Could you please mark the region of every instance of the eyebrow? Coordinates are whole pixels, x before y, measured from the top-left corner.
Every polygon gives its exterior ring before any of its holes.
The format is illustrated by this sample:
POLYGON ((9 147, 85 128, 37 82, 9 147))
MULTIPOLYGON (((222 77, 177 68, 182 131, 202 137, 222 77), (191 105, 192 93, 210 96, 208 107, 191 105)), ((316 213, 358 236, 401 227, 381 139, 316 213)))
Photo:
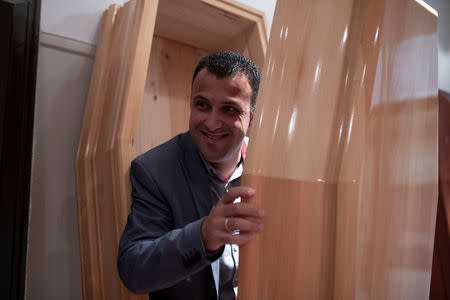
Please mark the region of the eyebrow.
POLYGON ((209 101, 208 98, 205 97, 201 95, 194 95, 193 99, 198 99, 202 100, 209 101))
POLYGON ((223 105, 230 105, 238 107, 242 110, 242 108, 239 102, 231 100, 228 100, 224 102, 223 105))
MULTIPOLYGON (((240 110, 244 110, 243 109, 238 101, 232 100, 228 100, 221 104, 222 105, 231 105, 240 109, 240 110)), ((201 100, 208 101, 209 103, 209 99, 205 97, 200 94, 198 95, 194 95, 193 100, 201 100)))

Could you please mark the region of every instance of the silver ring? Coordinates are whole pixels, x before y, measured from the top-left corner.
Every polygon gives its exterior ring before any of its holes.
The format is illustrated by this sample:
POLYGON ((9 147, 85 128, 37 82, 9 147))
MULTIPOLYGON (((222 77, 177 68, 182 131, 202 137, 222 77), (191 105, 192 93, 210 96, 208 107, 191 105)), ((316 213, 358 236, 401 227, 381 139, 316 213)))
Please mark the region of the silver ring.
POLYGON ((229 218, 225 218, 224 225, 226 231, 229 232, 230 230, 228 227, 229 218))

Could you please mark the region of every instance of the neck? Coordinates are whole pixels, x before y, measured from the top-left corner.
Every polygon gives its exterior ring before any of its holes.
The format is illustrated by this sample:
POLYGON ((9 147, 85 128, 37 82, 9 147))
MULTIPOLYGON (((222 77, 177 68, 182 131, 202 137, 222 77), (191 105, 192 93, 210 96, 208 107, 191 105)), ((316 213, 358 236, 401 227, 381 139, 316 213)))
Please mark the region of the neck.
POLYGON ((239 151, 237 156, 233 159, 223 162, 217 162, 211 163, 210 161, 211 166, 215 169, 224 177, 228 179, 231 177, 235 170, 241 158, 241 151, 239 151))

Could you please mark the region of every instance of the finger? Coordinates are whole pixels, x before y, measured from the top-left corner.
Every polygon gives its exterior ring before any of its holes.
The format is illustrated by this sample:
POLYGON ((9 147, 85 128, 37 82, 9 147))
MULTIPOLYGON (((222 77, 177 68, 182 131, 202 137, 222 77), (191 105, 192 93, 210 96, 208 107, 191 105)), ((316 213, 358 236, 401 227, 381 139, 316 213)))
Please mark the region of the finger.
POLYGON ((231 222, 233 218, 217 217, 213 217, 215 218, 210 218, 209 224, 209 232, 213 235, 218 236, 216 235, 221 234, 224 232, 229 232, 232 230, 231 227, 231 222))
POLYGON ((238 235, 230 235, 227 242, 229 244, 233 244, 242 245, 248 243, 252 238, 254 234, 250 233, 242 233, 238 235))
POLYGON ((235 244, 239 245, 244 244, 250 240, 252 235, 254 234, 250 233, 237 234, 230 233, 221 233, 219 239, 220 239, 220 243, 221 245, 230 244, 235 244))
POLYGON ((228 239, 228 235, 232 235, 224 229, 224 222, 225 218, 217 217, 207 217, 202 224, 201 229, 201 233, 203 242, 205 247, 208 251, 213 252, 225 244, 228 239))
POLYGON ((233 204, 224 205, 221 210, 221 212, 224 216, 235 217, 260 217, 264 216, 264 210, 259 208, 256 208, 246 203, 231 203, 233 204))
POLYGON ((246 219, 240 218, 228 218, 227 227, 225 230, 228 229, 228 231, 233 231, 238 230, 241 232, 246 232, 250 233, 255 232, 261 232, 263 229, 263 225, 262 223, 250 221, 246 219))
POLYGON ((241 187, 236 187, 232 188, 225 194, 221 200, 222 203, 225 204, 233 203, 236 198, 240 197, 244 199, 247 199, 253 197, 255 193, 255 190, 251 188, 247 187, 241 187))

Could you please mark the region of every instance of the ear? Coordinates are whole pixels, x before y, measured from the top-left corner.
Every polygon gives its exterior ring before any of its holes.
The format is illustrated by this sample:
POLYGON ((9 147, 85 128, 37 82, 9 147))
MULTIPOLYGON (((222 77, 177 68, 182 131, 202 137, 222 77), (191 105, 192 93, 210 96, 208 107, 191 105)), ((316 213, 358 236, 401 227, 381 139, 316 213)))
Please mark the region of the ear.
POLYGON ((249 128, 252 123, 252 121, 254 116, 254 112, 251 112, 250 117, 249 124, 249 128))

